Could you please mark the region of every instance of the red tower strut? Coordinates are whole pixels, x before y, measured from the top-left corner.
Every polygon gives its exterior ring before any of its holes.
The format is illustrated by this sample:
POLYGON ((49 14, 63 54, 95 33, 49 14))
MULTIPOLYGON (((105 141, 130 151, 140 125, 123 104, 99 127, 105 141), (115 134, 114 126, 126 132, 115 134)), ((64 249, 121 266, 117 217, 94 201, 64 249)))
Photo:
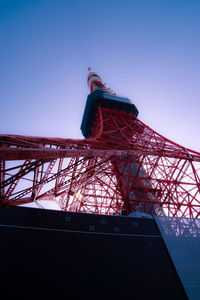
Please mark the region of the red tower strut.
MULTIPOLYGON (((0 206, 5 207, 27 203, 40 200, 50 200, 56 202, 62 210, 88 212, 102 214, 119 214, 123 209, 128 212, 141 211, 146 213, 172 216, 196 218, 200 215, 200 153, 190 150, 171 141, 162 136, 140 121, 132 111, 128 111, 121 108, 114 108, 100 101, 94 114, 96 118, 91 121, 89 137, 81 140, 10 135, 0 135, 0 206)), ((103 84, 99 76, 90 70, 88 81, 92 95, 99 90, 115 100, 115 94, 103 84)))

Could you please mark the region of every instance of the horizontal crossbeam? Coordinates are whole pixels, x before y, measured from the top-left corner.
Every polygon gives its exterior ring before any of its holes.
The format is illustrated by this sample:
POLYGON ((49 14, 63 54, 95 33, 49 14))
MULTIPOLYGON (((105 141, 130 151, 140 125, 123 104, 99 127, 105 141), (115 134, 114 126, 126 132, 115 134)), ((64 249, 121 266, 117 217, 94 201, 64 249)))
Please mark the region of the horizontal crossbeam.
POLYGON ((193 155, 185 153, 174 153, 170 151, 161 152, 161 151, 154 149, 142 150, 144 149, 124 150, 96 149, 57 149, 47 148, 43 147, 43 149, 39 148, 0 148, 0 161, 7 160, 5 161, 15 160, 38 159, 50 159, 78 157, 95 157, 100 156, 98 157, 120 156, 124 155, 129 156, 129 155, 133 156, 138 155, 147 155, 163 157, 169 157, 181 159, 187 159, 185 160, 200 162, 200 157, 193 155))

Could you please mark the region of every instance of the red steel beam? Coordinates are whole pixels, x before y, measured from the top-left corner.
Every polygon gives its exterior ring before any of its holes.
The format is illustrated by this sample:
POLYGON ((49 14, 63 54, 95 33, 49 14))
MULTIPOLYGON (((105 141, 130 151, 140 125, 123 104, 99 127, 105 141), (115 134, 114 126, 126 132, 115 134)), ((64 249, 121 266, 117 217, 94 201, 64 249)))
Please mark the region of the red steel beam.
POLYGON ((95 157, 99 156, 100 157, 112 156, 135 155, 147 155, 164 157, 168 157, 186 159, 186 160, 200 162, 200 156, 183 153, 175 153, 172 151, 168 151, 162 152, 158 150, 154 149, 143 150, 143 149, 124 150, 96 149, 57 149, 47 148, 41 148, 0 148, 0 160, 4 160, 8 161, 13 160, 38 159, 50 159, 78 157, 95 157))

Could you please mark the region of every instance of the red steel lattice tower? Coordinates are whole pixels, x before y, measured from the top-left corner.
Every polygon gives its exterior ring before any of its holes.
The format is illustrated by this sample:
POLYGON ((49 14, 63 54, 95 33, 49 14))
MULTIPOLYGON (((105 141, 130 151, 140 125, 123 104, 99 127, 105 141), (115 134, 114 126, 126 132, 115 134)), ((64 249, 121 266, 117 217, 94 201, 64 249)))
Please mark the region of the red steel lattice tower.
POLYGON ((153 215, 163 215, 196 218, 200 215, 200 153, 186 148, 173 142, 151 129, 137 118, 138 110, 129 99, 118 96, 104 85, 100 77, 89 68, 88 83, 91 92, 87 100, 81 127, 85 139, 80 140, 12 135, 0 135, 0 206, 5 207, 33 202, 42 203, 41 200, 55 201, 62 210, 87 212, 102 214, 117 214, 135 212, 147 213, 153 215))

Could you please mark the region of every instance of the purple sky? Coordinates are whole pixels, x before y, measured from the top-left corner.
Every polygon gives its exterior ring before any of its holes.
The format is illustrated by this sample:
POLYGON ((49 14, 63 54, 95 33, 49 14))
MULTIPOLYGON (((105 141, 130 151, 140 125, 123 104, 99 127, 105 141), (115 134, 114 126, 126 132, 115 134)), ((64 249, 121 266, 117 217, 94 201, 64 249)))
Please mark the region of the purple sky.
POLYGON ((148 125, 163 135, 176 142, 200 152, 200 142, 199 138, 200 126, 199 120, 200 102, 200 1, 188 0, 162 0, 158 1, 150 0, 127 0, 53 0, 18 0, 14 1, 0 0, 0 89, 1 111, 0 133, 8 133, 30 135, 81 138, 80 126, 86 99, 89 92, 87 85, 87 69, 90 65, 116 93, 129 97, 140 110, 139 118, 148 125))

